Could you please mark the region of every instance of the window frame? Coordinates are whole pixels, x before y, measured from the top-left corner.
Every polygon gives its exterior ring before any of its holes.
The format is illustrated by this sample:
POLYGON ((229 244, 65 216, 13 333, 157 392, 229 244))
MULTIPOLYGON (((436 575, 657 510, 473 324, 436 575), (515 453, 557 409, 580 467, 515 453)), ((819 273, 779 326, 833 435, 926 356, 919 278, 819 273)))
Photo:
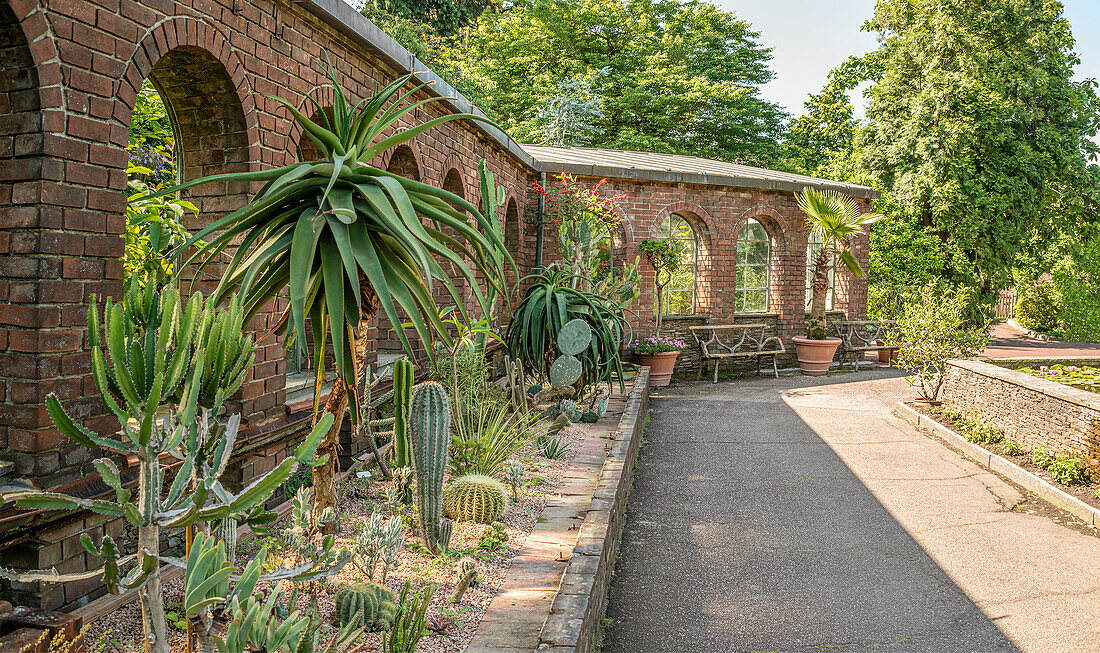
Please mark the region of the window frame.
POLYGON ((691 288, 678 288, 666 287, 661 290, 661 303, 662 319, 668 317, 689 317, 697 315, 698 276, 699 238, 696 229, 685 215, 678 212, 672 212, 662 221, 660 237, 664 239, 691 242, 691 288), (670 305, 669 296, 673 293, 690 293, 690 312, 684 313, 669 313, 670 305), (676 220, 682 221, 687 228, 691 235, 691 239, 675 236, 673 227, 676 220))
MULTIPOLYGON (((813 261, 816 256, 815 245, 818 249, 824 245, 815 232, 811 230, 807 238, 806 259, 806 297, 805 306, 807 313, 810 309, 813 297, 813 276, 814 272, 813 261)), ((827 311, 833 310, 835 303, 835 279, 836 261, 834 257, 828 272, 829 283, 825 307, 827 311)))
POLYGON ((735 247, 736 260, 734 282, 735 289, 734 298, 734 313, 743 313, 754 314, 767 313, 770 307, 771 294, 770 290, 772 279, 773 240, 770 232, 762 221, 752 218, 748 218, 738 231, 736 236, 735 247), (745 268, 760 268, 764 268, 764 280, 762 286, 742 287, 737 282, 741 270, 745 268), (764 263, 750 263, 745 260, 747 256, 742 256, 743 246, 747 243, 767 243, 767 255, 764 263), (747 306, 747 295, 748 291, 764 291, 763 308, 749 310, 747 306), (752 225, 758 225, 767 238, 748 240, 742 237, 752 225))

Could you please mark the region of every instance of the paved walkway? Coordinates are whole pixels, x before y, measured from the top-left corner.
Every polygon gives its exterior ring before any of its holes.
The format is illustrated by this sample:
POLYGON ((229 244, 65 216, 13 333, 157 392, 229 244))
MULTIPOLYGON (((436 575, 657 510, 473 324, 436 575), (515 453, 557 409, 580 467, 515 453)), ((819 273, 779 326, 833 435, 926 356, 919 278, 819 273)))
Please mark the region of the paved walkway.
POLYGON ((989 357, 1000 357, 1023 358, 1051 356, 1074 356, 1091 357, 1100 356, 1100 343, 1067 342, 1059 341, 1045 341, 1029 337, 1025 332, 1014 328, 1005 323, 999 323, 993 326, 991 333, 992 339, 982 355, 989 357))
POLYGON ((613 620, 605 635, 604 653, 851 651, 882 650, 929 653, 1017 651, 1050 653, 1096 651, 1100 648, 1100 538, 1075 531, 1044 517, 1011 511, 1024 494, 890 414, 889 406, 909 392, 895 371, 881 369, 814 380, 799 376, 686 386, 656 393, 636 476, 607 616, 613 620))

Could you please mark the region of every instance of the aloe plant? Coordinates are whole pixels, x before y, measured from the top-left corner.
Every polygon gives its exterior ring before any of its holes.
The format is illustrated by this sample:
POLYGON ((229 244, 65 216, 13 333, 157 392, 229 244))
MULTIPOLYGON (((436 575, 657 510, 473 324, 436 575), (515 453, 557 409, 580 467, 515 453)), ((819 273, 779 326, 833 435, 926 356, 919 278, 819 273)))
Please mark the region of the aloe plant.
POLYGON ((599 382, 611 383, 616 375, 622 384, 623 372, 619 352, 620 344, 630 331, 624 315, 624 308, 614 300, 573 287, 572 276, 563 270, 552 268, 541 274, 530 277, 533 281, 515 310, 505 336, 505 343, 512 360, 519 361, 533 374, 546 379, 557 378, 551 369, 559 356, 559 340, 565 332, 567 338, 572 336, 573 326, 566 330, 566 325, 577 318, 587 323, 591 331, 591 338, 587 344, 575 357, 581 364, 580 382, 582 387, 599 382))
POLYGON ((124 486, 119 468, 111 458, 101 458, 92 463, 114 493, 114 499, 86 499, 48 491, 26 490, 4 494, 3 501, 14 501, 20 509, 83 510, 126 519, 138 532, 136 551, 125 555, 108 535, 97 548, 86 534, 80 540, 86 550, 104 561, 103 570, 65 576, 54 570, 23 572, 0 569, 0 577, 25 582, 69 582, 101 575, 110 593, 137 589, 141 603, 145 639, 154 653, 168 652, 168 634, 160 584, 160 563, 173 561, 160 554, 160 530, 230 518, 258 524, 274 520, 275 514, 262 509, 264 501, 289 477, 300 462, 310 462, 332 418, 323 418, 291 456, 236 494, 227 490, 220 481, 233 450, 241 417, 233 414, 223 423, 213 419, 225 398, 239 387, 252 362, 251 342, 241 333, 237 309, 218 309, 197 294, 184 303, 174 286, 158 291, 151 287, 131 289, 122 303, 107 301, 104 311, 105 332, 100 331, 97 302, 93 296, 87 314, 93 378, 109 410, 117 417, 122 429, 115 436, 101 436, 73 421, 54 394, 46 398, 47 409, 58 430, 80 445, 138 459, 138 482, 136 492, 124 486), (174 477, 169 477, 161 455, 167 453, 181 460, 174 477), (132 565, 124 576, 121 569, 132 565))
MULTIPOLYGON (((376 157, 439 125, 458 119, 482 120, 474 114, 448 114, 402 129, 399 122, 446 98, 411 99, 424 88, 423 84, 402 92, 413 76, 403 76, 353 106, 330 64, 329 73, 335 91, 331 114, 310 98, 320 116, 320 124, 306 117, 284 98, 270 98, 282 104, 322 154, 320 159, 262 171, 213 175, 157 192, 160 196, 204 183, 262 182, 262 187, 247 205, 215 221, 197 233, 178 251, 196 248, 188 261, 210 262, 228 249, 236 249, 213 295, 218 302, 240 289, 246 316, 253 315, 270 300, 289 291, 289 307, 278 328, 294 337, 295 347, 311 338, 320 384, 326 340, 332 344, 338 378, 323 409, 337 418, 320 451, 334 447, 355 381, 355 369, 366 351, 362 329, 380 308, 394 325, 401 324, 402 311, 431 356, 433 338, 450 341, 431 292, 433 283, 440 285, 464 314, 462 295, 445 271, 445 264, 462 276, 486 315, 490 306, 474 272, 478 270, 491 287, 502 285, 504 260, 509 260, 495 220, 458 195, 370 166, 376 157), (313 326, 307 333, 306 316, 313 326)), ((328 464, 314 468, 314 512, 335 506, 333 456, 328 464)), ((411 356, 414 352, 402 327, 396 333, 411 356)))

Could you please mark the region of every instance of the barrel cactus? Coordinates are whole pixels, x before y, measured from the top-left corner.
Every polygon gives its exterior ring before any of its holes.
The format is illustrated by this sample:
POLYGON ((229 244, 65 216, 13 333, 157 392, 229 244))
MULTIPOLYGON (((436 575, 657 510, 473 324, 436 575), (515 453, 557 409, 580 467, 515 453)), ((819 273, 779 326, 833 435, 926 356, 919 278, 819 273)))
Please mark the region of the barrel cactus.
POLYGON ((394 594, 384 587, 373 583, 357 583, 340 588, 335 595, 335 616, 339 626, 343 627, 361 617, 363 626, 370 632, 386 631, 391 628, 398 609, 394 594))
POLYGON ((456 521, 488 524, 502 519, 507 505, 507 493, 503 484, 493 477, 482 475, 467 475, 455 479, 444 489, 443 496, 444 506, 447 516, 456 521))
POLYGON ((422 537, 425 545, 433 554, 438 555, 446 551, 453 526, 449 519, 442 519, 442 501, 444 476, 448 466, 448 455, 451 413, 448 397, 443 387, 434 381, 414 386, 410 399, 408 430, 417 480, 419 517, 422 537))

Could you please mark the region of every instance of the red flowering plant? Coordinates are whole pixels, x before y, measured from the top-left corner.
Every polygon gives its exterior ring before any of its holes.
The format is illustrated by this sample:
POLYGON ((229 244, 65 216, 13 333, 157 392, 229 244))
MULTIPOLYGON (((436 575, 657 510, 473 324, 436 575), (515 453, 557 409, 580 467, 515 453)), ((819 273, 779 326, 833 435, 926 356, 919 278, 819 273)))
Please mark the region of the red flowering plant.
POLYGON ((591 283, 608 276, 610 272, 611 243, 612 235, 621 230, 621 220, 615 210, 616 202, 626 196, 621 194, 603 195, 601 189, 606 183, 606 178, 589 187, 581 183, 563 171, 558 178, 558 183, 545 187, 536 182, 532 184, 533 189, 546 200, 543 223, 557 229, 558 249, 563 265, 576 280, 574 284, 587 282, 589 286, 584 290, 591 290, 591 283))

